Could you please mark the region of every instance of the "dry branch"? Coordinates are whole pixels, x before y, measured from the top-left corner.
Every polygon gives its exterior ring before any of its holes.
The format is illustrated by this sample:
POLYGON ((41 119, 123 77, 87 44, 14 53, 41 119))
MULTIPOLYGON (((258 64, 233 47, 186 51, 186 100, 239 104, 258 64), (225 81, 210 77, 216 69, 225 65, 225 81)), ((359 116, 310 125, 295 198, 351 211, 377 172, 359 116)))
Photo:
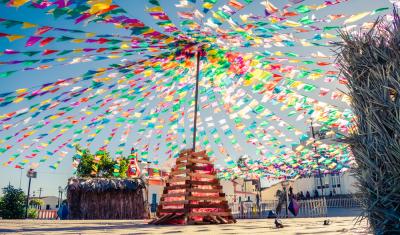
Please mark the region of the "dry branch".
POLYGON ((368 219, 375 234, 400 234, 400 228, 400 102, 400 19, 398 13, 394 10, 394 22, 386 22, 382 19, 378 19, 371 31, 354 33, 343 31, 339 33, 344 42, 339 45, 337 61, 341 69, 341 76, 347 78, 348 95, 351 99, 351 104, 354 114, 354 129, 346 141, 351 146, 357 165, 355 172, 360 184, 360 190, 363 196, 364 213, 363 217, 368 219))

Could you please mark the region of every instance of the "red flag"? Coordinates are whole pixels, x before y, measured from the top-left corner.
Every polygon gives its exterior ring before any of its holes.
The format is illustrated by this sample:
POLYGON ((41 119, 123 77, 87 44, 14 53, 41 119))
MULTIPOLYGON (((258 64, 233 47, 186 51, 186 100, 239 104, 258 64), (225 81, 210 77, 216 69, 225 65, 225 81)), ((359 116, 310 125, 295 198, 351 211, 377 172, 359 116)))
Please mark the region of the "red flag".
POLYGON ((42 47, 46 45, 55 39, 54 37, 50 37, 43 39, 40 43, 40 47, 42 47))

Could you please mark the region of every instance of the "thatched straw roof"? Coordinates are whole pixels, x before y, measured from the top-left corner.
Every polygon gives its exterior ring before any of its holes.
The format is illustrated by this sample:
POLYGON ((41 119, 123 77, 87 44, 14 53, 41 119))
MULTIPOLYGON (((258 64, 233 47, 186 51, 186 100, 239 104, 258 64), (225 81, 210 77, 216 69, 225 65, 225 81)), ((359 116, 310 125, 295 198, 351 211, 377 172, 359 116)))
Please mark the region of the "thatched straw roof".
POLYGON ((95 192, 99 192, 120 191, 120 190, 127 191, 135 191, 141 188, 145 188, 145 184, 143 180, 139 178, 130 179, 102 178, 70 178, 68 181, 68 185, 67 187, 68 191, 72 191, 95 192))

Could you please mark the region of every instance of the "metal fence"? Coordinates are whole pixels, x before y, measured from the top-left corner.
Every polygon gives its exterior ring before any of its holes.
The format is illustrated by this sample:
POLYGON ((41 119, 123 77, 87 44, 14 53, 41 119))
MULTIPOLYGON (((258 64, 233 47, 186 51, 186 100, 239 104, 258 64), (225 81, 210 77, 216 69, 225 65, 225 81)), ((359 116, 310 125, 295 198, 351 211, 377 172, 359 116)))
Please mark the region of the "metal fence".
POLYGON ((38 214, 37 219, 44 220, 53 220, 58 218, 57 211, 58 210, 38 210, 38 214))
POLYGON ((361 207, 361 203, 360 199, 354 197, 351 197, 347 198, 327 198, 326 200, 328 209, 329 208, 354 208, 361 207))
MULTIPOLYGON (((305 200, 301 200, 297 201, 299 205, 299 212, 297 217, 323 217, 327 216, 328 208, 357 208, 361 206, 360 200, 356 198, 352 197, 347 197, 343 198, 321 198, 305 200)), ((257 204, 252 202, 229 203, 233 216, 238 219, 267 218, 270 211, 275 211, 278 204, 278 200, 270 200, 261 202, 258 208, 257 204)), ((38 219, 42 219, 46 220, 57 219, 57 210, 38 210, 38 219)), ((283 205, 281 213, 278 217, 286 217, 285 205, 283 205)), ((154 218, 157 204, 151 206, 151 214, 154 218)), ((293 217, 293 216, 289 211, 289 217, 293 217)))
MULTIPOLYGON (((302 200, 297 201, 299 206, 299 212, 296 217, 326 217, 328 214, 328 208, 357 208, 361 206, 360 201, 356 198, 352 198, 318 198, 314 199, 302 200)), ((260 204, 258 209, 257 204, 252 202, 230 203, 229 205, 231 209, 232 213, 235 218, 245 219, 260 218, 267 218, 270 212, 276 210, 278 204, 278 200, 272 200, 268 201, 264 201, 260 204)), ((287 217, 285 206, 284 204, 281 213, 277 216, 282 217, 287 217)), ((294 217, 289 211, 289 217, 294 217)))

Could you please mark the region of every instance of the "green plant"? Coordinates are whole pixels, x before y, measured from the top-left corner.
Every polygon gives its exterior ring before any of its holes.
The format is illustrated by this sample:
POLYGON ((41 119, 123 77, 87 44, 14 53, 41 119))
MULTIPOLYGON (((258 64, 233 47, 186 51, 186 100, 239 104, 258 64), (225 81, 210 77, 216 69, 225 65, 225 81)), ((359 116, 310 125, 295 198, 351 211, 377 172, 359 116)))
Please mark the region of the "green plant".
POLYGON ((79 145, 76 146, 76 150, 77 154, 73 157, 73 160, 79 160, 79 164, 76 171, 76 175, 79 177, 91 177, 92 169, 93 167, 94 157, 90 152, 90 151, 86 149, 82 149, 79 145))
POLYGON ((13 185, 9 185, 4 188, 3 189, 3 197, 1 197, 0 202, 0 216, 4 219, 20 219, 24 218, 25 206, 25 201, 26 197, 24 193, 21 189, 17 189, 12 186, 13 185))
POLYGON ((28 218, 31 219, 36 219, 38 216, 38 210, 34 208, 29 208, 28 211, 28 218))
POLYGON ((127 158, 123 157, 122 157, 119 163, 119 174, 120 176, 118 177, 125 179, 123 178, 127 178, 127 173, 129 165, 129 160, 127 158))
POLYGON ((38 207, 44 206, 44 201, 40 199, 36 198, 32 199, 31 199, 29 203, 30 206, 36 208, 40 208, 38 207))
POLYGON ((345 141, 351 146, 357 165, 354 170, 359 181, 363 201, 364 215, 368 220, 375 234, 381 235, 386 234, 400 234, 400 228, 400 140, 400 18, 397 11, 394 11, 394 19, 392 23, 388 23, 382 20, 378 20, 369 32, 350 33, 343 30, 340 34, 343 40, 338 51, 338 62, 341 68, 341 75, 347 79, 348 94, 351 99, 351 104, 354 114, 354 128, 345 141))
POLYGON ((126 178, 129 162, 128 158, 124 157, 120 157, 118 161, 113 159, 112 158, 109 152, 102 150, 97 151, 96 154, 91 154, 88 149, 84 149, 77 144, 76 149, 77 154, 73 158, 74 161, 78 159, 79 163, 75 174, 79 177, 89 178, 96 177, 112 178, 110 177, 126 178))
POLYGON ((101 156, 98 166, 97 176, 100 176, 105 178, 109 178, 113 176, 113 174, 115 162, 111 157, 109 153, 105 151, 98 151, 96 154, 96 155, 101 156))

